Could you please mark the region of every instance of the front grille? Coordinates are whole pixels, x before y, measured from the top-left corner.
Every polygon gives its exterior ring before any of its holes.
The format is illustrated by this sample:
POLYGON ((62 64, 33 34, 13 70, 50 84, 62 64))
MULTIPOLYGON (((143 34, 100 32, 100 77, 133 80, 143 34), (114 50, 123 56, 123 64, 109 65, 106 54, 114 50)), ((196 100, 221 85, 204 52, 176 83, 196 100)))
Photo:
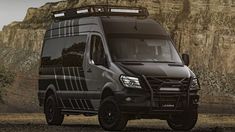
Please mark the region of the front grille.
POLYGON ((161 93, 160 88, 179 88, 182 92, 187 90, 188 88, 188 87, 190 80, 189 78, 165 78, 159 77, 147 76, 146 78, 148 82, 153 90, 154 93, 159 93, 160 91, 161 93))
POLYGON ((166 95, 163 95, 159 96, 155 96, 154 99, 154 107, 152 108, 162 110, 164 109, 165 110, 169 109, 168 110, 172 109, 177 110, 182 110, 184 107, 186 103, 185 100, 186 102, 186 97, 182 95, 172 95, 168 96, 166 95))
POLYGON ((154 105, 153 109, 156 110, 183 110, 186 103, 186 98, 188 87, 190 82, 190 78, 167 78, 159 77, 147 76, 146 78, 150 86, 150 87, 153 91, 153 101, 154 105), (162 91, 162 87, 163 88, 167 89, 167 91, 162 91), (178 91, 174 90, 177 89, 178 89, 178 91))

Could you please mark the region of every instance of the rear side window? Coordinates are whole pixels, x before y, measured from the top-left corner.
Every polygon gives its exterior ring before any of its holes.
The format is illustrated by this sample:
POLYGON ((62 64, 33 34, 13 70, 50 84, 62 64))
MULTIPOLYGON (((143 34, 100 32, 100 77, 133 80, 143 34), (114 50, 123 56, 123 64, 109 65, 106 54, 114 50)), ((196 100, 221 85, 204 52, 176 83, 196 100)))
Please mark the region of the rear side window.
POLYGON ((63 66, 68 67, 82 67, 83 62, 84 58, 85 47, 86 45, 87 36, 85 35, 81 36, 70 37, 66 43, 64 48, 62 52, 63 60, 63 66))
POLYGON ((77 36, 61 38, 46 40, 45 43, 42 54, 42 57, 41 62, 42 66, 56 66, 63 67, 61 66, 70 67, 74 66, 78 67, 81 67, 82 65, 85 49, 86 42, 87 36, 85 35, 80 35, 82 36, 77 36))
POLYGON ((46 40, 44 45, 43 50, 41 62, 43 66, 62 66, 62 51, 64 47, 65 39, 63 38, 57 38, 59 39, 54 39, 46 40))

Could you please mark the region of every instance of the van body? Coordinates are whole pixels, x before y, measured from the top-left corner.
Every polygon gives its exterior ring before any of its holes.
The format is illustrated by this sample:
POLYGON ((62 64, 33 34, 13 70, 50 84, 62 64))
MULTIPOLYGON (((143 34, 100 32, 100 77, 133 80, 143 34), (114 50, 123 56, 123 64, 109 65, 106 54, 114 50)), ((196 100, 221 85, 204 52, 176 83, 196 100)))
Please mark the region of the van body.
POLYGON ((153 20, 148 18, 144 18, 121 16, 111 16, 99 15, 68 19, 53 22, 46 32, 43 45, 41 57, 41 63, 39 73, 39 89, 38 93, 39 103, 43 107, 48 125, 61 125, 65 115, 82 114, 88 116, 97 115, 101 126, 106 130, 121 130, 125 127, 128 120, 143 118, 149 118, 166 120, 170 127, 175 130, 189 130, 193 128, 197 120, 197 110, 199 97, 197 93, 199 89, 198 80, 193 72, 187 67, 188 59, 188 55, 184 54, 183 57, 180 57, 169 35, 160 24, 153 20))

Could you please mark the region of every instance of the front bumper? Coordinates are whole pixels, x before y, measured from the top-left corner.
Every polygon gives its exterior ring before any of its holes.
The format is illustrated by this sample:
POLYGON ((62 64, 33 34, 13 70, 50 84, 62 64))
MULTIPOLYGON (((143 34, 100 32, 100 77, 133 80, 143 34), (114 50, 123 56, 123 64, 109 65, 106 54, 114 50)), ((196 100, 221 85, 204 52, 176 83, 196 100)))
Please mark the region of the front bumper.
POLYGON ((183 112, 189 110, 197 110, 198 106, 199 97, 200 96, 195 93, 189 93, 189 97, 187 94, 188 93, 178 92, 164 93, 160 93, 156 95, 151 99, 151 94, 148 92, 143 90, 135 89, 125 89, 124 91, 118 92, 115 93, 115 97, 118 101, 121 111, 124 113, 132 114, 137 115, 152 115, 167 114, 165 115, 174 114, 179 112, 183 112))

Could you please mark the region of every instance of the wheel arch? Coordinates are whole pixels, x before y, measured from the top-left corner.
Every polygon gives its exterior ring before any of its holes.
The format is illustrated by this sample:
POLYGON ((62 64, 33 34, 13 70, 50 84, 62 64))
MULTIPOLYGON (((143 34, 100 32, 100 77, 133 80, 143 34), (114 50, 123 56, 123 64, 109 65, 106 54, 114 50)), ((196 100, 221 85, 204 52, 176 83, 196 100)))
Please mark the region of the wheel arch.
POLYGON ((106 98, 110 96, 114 96, 114 94, 113 90, 110 89, 112 88, 106 87, 107 88, 103 89, 101 96, 101 101, 106 98))
POLYGON ((54 94, 56 97, 56 90, 54 85, 52 84, 50 84, 47 88, 45 94, 45 100, 49 95, 54 94))
POLYGON ((114 92, 116 88, 114 84, 111 82, 109 82, 105 84, 102 90, 101 97, 100 101, 101 101, 105 98, 110 96, 114 96, 116 94, 114 92))
POLYGON ((57 99, 56 90, 55 86, 52 84, 50 84, 47 88, 45 94, 44 98, 45 96, 44 101, 44 109, 45 107, 46 102, 47 98, 51 95, 54 95, 56 99, 56 103, 58 103, 57 99))

